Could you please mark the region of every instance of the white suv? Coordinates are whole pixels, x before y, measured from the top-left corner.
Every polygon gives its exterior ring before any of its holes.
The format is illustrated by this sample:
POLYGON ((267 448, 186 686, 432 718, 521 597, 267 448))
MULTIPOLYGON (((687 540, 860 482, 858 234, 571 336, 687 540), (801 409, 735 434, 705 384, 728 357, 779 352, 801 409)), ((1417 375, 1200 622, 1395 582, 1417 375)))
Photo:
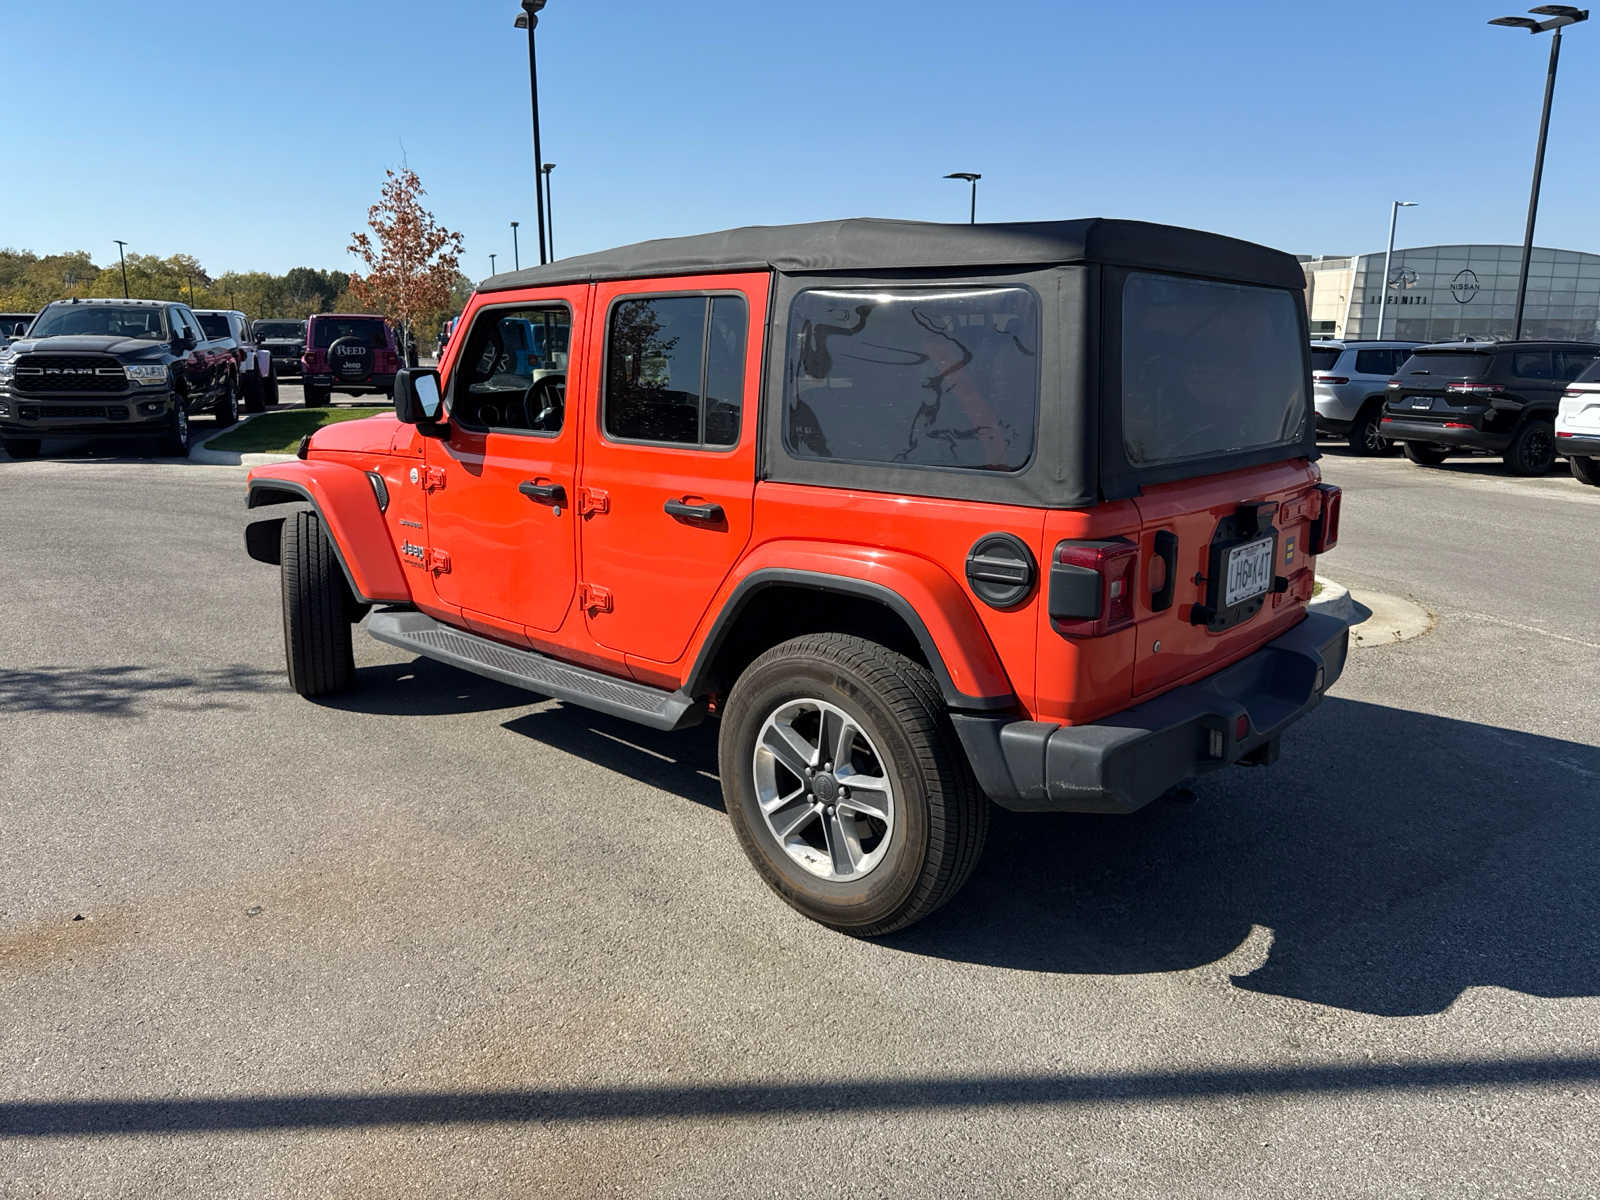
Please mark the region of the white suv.
POLYGON ((1555 425, 1555 453, 1569 460, 1572 474, 1581 481, 1592 486, 1600 486, 1600 358, 1596 358, 1565 390, 1559 404, 1555 425))
POLYGON ((1388 454, 1394 446, 1378 432, 1388 383, 1418 343, 1398 341, 1347 341, 1321 340, 1311 342, 1311 359, 1316 428, 1318 434, 1347 439, 1353 452, 1364 455, 1388 454))

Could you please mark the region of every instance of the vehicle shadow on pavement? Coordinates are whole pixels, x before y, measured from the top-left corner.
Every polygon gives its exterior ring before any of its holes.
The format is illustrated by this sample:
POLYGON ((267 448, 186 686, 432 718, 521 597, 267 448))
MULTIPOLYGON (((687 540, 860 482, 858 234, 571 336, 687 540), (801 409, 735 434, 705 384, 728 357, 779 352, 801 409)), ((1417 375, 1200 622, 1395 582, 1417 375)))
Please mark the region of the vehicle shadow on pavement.
POLYGON ((46 667, 0 671, 0 713, 89 714, 116 717, 137 717, 151 707, 199 710, 245 707, 239 694, 279 690, 285 687, 281 671, 237 665, 182 674, 158 669, 121 664, 95 667, 46 667))
POLYGON ((314 698, 313 703, 339 710, 368 715, 437 716, 524 707, 541 700, 530 692, 420 657, 404 663, 393 663, 357 668, 354 688, 334 695, 314 698))
POLYGON ((1226 959, 1260 924, 1272 933, 1265 962, 1232 979, 1239 988, 1367 1013, 1396 1016, 1440 1012, 1468 987, 1489 985, 1549 998, 1600 995, 1600 870, 1600 748, 1356 701, 1329 698, 1306 729, 1289 735, 1279 764, 1264 770, 1237 769, 1201 780, 1194 806, 1159 803, 1129 817, 997 815, 990 842, 973 880, 946 909, 885 943, 910 953, 1045 972, 1113 974, 1182 970, 1226 959))
POLYGON ((503 728, 592 762, 631 779, 672 793, 721 812, 723 804, 717 773, 717 724, 714 720, 677 733, 653 730, 631 722, 568 705, 554 705, 506 723, 503 728))

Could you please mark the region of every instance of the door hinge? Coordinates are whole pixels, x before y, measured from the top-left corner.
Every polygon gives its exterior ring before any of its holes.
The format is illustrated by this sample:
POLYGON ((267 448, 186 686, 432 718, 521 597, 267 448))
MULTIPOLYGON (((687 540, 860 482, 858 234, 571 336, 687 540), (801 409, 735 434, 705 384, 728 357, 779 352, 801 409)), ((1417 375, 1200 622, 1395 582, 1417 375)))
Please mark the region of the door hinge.
POLYGON ((612 610, 612 596, 608 589, 585 583, 579 583, 579 590, 580 607, 588 612, 608 612, 612 610))
POLYGON ((587 516, 598 513, 607 513, 609 509, 609 496, 606 491, 584 487, 579 487, 578 492, 578 511, 580 516, 587 516))
POLYGON ((424 469, 422 481, 422 487, 425 492, 444 489, 446 481, 446 474, 443 468, 430 466, 424 469))
POLYGON ((427 568, 435 574, 449 573, 451 568, 450 556, 446 551, 435 549, 429 549, 427 559, 427 568))

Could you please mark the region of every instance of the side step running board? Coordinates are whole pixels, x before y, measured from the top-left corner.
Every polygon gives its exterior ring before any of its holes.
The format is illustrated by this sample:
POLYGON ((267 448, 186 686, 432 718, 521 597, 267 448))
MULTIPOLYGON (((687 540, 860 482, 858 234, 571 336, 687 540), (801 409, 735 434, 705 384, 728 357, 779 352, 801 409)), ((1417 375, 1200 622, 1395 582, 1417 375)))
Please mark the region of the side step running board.
POLYGON ((366 621, 367 633, 379 640, 422 656, 540 694, 641 723, 656 729, 671 730, 697 724, 704 716, 703 707, 682 692, 669 692, 583 668, 451 627, 413 610, 384 609, 373 612, 366 621))

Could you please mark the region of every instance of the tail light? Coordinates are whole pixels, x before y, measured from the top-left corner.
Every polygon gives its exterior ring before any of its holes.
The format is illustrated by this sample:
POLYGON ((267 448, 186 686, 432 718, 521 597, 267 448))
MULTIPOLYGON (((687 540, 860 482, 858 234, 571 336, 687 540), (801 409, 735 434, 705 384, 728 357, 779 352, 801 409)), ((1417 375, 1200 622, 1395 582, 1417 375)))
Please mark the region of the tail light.
POLYGON ((1134 617, 1134 582, 1138 551, 1137 544, 1124 538, 1095 541, 1063 541, 1055 548, 1050 575, 1048 610, 1054 627, 1059 634, 1074 637, 1098 637, 1132 625, 1134 617))
POLYGON ((1344 377, 1328 375, 1313 375, 1313 382, 1322 384, 1337 385, 1347 384, 1349 381, 1349 377, 1344 377))
POLYGON ((1335 485, 1320 484, 1316 487, 1322 498, 1321 514, 1311 525, 1308 553, 1313 556, 1319 556, 1334 548, 1338 543, 1343 491, 1335 485))
POLYGON ((322 351, 308 348, 304 353, 304 362, 306 367, 312 370, 319 370, 322 366, 322 351))

